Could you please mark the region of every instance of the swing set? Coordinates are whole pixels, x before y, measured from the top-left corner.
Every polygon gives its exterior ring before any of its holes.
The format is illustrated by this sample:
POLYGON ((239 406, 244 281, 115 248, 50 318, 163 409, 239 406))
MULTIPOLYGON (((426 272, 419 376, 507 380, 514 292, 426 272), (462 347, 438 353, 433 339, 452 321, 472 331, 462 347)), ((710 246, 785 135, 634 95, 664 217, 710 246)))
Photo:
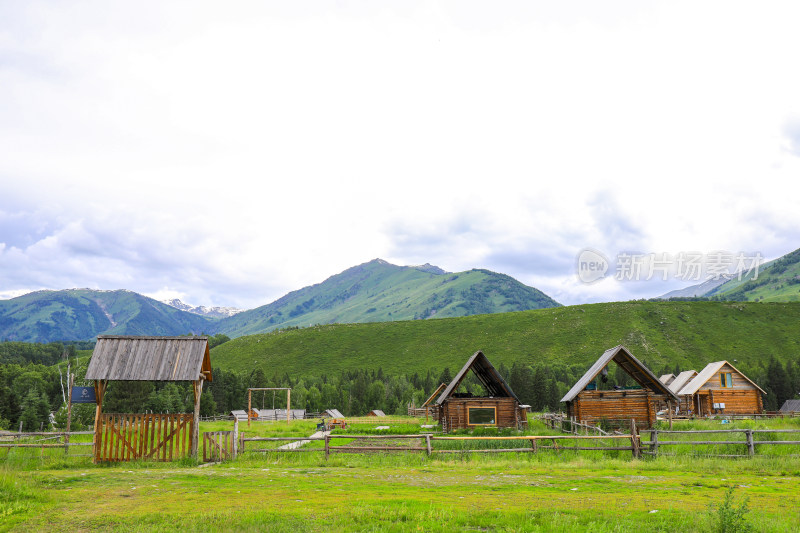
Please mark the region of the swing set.
POLYGON ((290 404, 291 388, 248 388, 248 408, 247 412, 248 420, 248 426, 250 426, 250 421, 252 417, 252 391, 263 391, 262 398, 262 408, 263 410, 264 398, 267 391, 273 391, 273 412, 274 408, 276 391, 283 390, 287 391, 287 398, 286 409, 287 419, 286 417, 287 424, 289 424, 291 415, 290 404))

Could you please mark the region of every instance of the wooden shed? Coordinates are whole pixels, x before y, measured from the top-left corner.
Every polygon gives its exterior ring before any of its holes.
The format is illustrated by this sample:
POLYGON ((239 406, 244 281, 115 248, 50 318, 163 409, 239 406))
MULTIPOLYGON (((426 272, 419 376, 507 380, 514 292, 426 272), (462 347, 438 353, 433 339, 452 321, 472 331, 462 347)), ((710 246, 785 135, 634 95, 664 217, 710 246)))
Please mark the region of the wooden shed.
POLYGON ((386 417, 386 415, 382 410, 374 409, 376 410, 372 410, 365 416, 372 417, 386 417))
POLYGON ((93 380, 97 402, 95 422, 94 461, 117 461, 143 458, 161 460, 169 460, 190 454, 196 458, 199 441, 199 405, 204 381, 212 381, 208 337, 160 337, 99 335, 86 372, 86 380, 93 380), (120 414, 102 413, 103 397, 109 381, 188 381, 193 383, 194 399, 194 414, 120 414))
POLYGON ((600 357, 560 401, 566 403, 568 417, 574 417, 576 421, 595 425, 604 420, 611 426, 622 427, 628 424, 633 418, 639 427, 651 427, 655 424, 658 407, 662 402, 672 408, 679 399, 659 379, 623 346, 619 345, 604 352, 600 357), (607 366, 613 361, 639 385, 632 387, 624 387, 603 389, 603 378, 607 373, 607 366))
POLYGON ((692 413, 698 416, 708 416, 714 414, 748 414, 761 413, 763 409, 762 395, 766 393, 757 385, 734 367, 728 361, 718 361, 709 364, 679 391, 678 396, 690 398, 692 413))
POLYGON ((435 404, 438 408, 439 420, 444 433, 456 429, 473 429, 477 427, 493 427, 522 429, 527 426, 527 414, 520 406, 520 402, 512 390, 482 352, 478 351, 470 357, 464 366, 437 398, 435 404), (487 393, 486 397, 477 397, 456 393, 457 388, 471 369, 487 393))

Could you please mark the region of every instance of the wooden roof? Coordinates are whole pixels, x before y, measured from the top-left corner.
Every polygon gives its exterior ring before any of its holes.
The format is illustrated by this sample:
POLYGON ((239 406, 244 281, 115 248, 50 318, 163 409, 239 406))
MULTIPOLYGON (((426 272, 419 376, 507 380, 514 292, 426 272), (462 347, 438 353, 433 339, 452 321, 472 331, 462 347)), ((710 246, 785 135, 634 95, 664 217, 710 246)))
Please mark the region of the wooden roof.
POLYGON ((778 411, 782 412, 800 412, 800 400, 796 399, 787 399, 778 411))
POLYGON ((685 385, 699 373, 693 370, 688 370, 680 373, 668 386, 673 393, 678 394, 685 385))
POLYGON ((379 417, 384 417, 387 415, 381 410, 377 410, 377 409, 369 412, 367 416, 372 415, 379 417))
POLYGON ((212 376, 208 343, 208 338, 204 336, 184 337, 99 336, 87 369, 86 380, 102 380, 159 381, 197 381, 203 374, 206 380, 212 381, 212 376))
POLYGON ((767 393, 726 360, 714 362, 709 364, 680 390, 679 395, 690 395, 694 394, 719 371, 723 366, 727 365, 739 374, 763 394, 767 393))
POLYGON ((637 359, 621 344, 604 352, 600 357, 560 401, 563 402, 570 402, 593 381, 600 372, 612 361, 616 363, 640 385, 658 393, 667 395, 677 400, 675 394, 665 385, 642 363, 637 359))
POLYGON ((492 365, 481 351, 476 351, 470 358, 459 372, 437 399, 435 403, 438 405, 442 405, 458 387, 461 382, 466 376, 467 372, 471 369, 490 397, 511 397, 519 402, 519 400, 499 373, 492 365))
POLYGON ((326 415, 327 415, 333 418, 345 418, 343 414, 337 409, 327 409, 321 414, 326 415))
POLYGON ((663 383, 668 386, 676 379, 676 375, 669 373, 671 374, 665 374, 659 377, 659 381, 663 383))

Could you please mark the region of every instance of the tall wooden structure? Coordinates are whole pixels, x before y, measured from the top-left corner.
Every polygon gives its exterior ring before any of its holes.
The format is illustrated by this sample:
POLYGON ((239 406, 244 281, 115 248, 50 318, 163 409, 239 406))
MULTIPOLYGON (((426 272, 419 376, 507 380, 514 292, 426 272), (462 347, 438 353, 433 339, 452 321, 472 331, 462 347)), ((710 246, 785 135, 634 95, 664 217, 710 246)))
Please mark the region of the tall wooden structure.
POLYGON ((199 406, 204 381, 212 381, 208 337, 160 337, 99 335, 86 374, 86 379, 93 380, 97 402, 95 422, 94 461, 113 461, 143 458, 168 460, 189 454, 196 459, 199 441, 199 406), (194 397, 194 414, 102 414, 103 397, 109 381, 189 381, 193 383, 194 397), (187 437, 189 441, 188 450, 186 444, 187 437))
POLYGON ((759 387, 727 361, 717 361, 709 364, 680 390, 678 395, 687 399, 691 406, 692 413, 698 416, 706 416, 714 414, 748 414, 761 413, 763 409, 762 395, 766 393, 759 387))
POLYGON ((568 417, 574 417, 577 422, 596 424, 602 420, 613 426, 624 427, 633 418, 639 427, 652 427, 655 423, 659 404, 664 403, 670 408, 675 405, 678 399, 675 394, 623 346, 619 345, 604 352, 600 357, 560 401, 566 403, 568 417), (639 385, 633 388, 625 388, 602 390, 602 378, 607 372, 607 366, 613 361, 639 385))
POLYGON ((436 399, 435 404, 438 409, 438 417, 443 431, 448 432, 455 429, 473 429, 477 427, 527 428, 527 411, 520 408, 520 402, 512 390, 482 352, 478 351, 470 357, 464 366, 436 399), (465 396, 456 393, 457 388, 471 369, 488 394, 484 397, 465 396))

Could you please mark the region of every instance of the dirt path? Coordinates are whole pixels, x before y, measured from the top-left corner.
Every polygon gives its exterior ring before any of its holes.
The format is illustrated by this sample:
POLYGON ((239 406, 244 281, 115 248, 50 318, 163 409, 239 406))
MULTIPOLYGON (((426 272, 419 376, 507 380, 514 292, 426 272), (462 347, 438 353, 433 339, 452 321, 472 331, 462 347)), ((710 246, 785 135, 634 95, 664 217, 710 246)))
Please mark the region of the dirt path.
MULTIPOLYGON (((295 449, 300 447, 312 441, 309 440, 301 440, 299 441, 294 441, 284 445, 280 446, 279 449, 295 449)), ((308 438, 321 438, 329 434, 331 432, 321 431, 317 431, 308 438)))

